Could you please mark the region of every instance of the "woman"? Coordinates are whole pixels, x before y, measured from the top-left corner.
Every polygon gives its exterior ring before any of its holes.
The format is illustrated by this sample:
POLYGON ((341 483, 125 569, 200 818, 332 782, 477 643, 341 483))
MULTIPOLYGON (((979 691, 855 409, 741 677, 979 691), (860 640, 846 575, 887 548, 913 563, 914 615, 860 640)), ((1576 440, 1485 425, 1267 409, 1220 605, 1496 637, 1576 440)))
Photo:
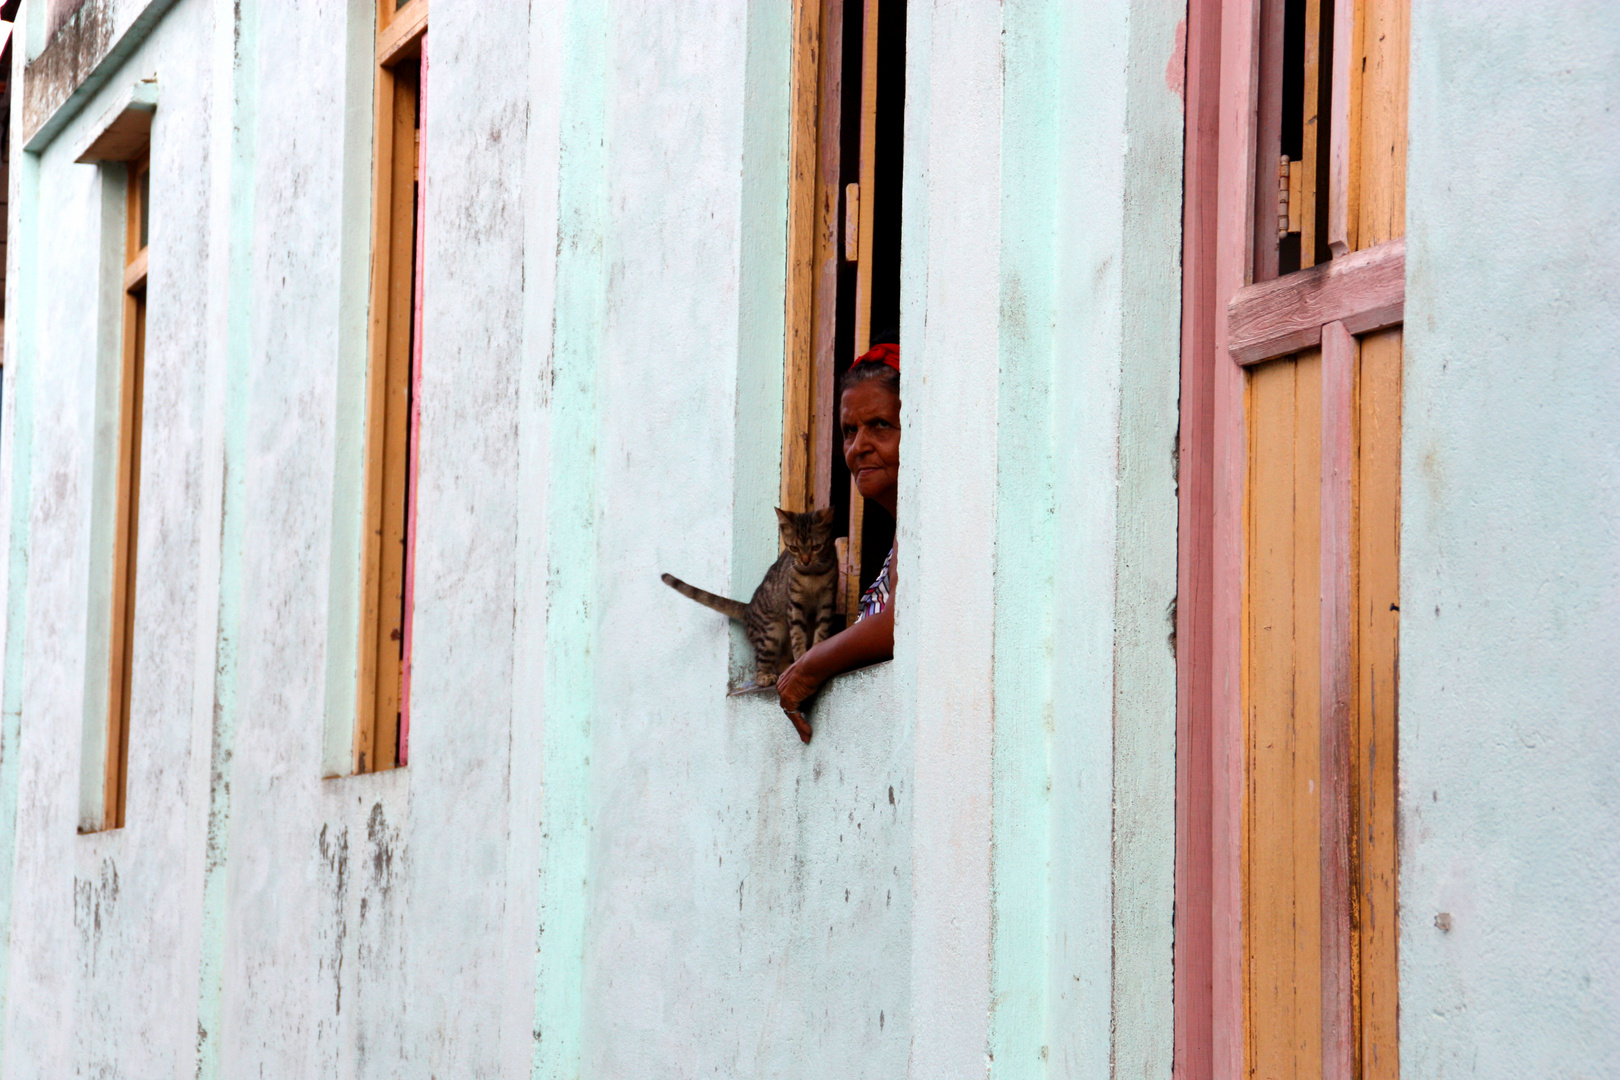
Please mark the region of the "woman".
MULTIPOLYGON (((840 417, 845 461, 861 495, 896 515, 900 432, 899 348, 893 344, 879 344, 861 356, 840 381, 840 417)), ((875 581, 862 595, 857 623, 812 647, 779 676, 776 686, 780 701, 804 741, 809 742, 810 730, 802 715, 800 705, 834 675, 892 658, 894 641, 894 551, 892 547, 875 581)))

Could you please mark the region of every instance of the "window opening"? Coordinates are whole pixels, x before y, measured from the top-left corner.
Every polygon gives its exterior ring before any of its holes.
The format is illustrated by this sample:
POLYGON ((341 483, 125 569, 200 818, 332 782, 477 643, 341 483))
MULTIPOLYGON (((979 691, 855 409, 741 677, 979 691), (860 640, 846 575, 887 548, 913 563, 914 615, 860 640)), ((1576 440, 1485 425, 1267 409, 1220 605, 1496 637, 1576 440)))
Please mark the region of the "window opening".
POLYGON ((417 387, 421 358, 422 242, 424 137, 422 120, 427 76, 427 0, 379 0, 377 11, 374 223, 366 443, 366 517, 354 771, 370 772, 406 764, 408 758, 410 673, 415 529, 416 453, 419 419, 417 387))
POLYGON ((783 505, 791 510, 831 505, 835 512, 835 533, 842 536, 840 611, 853 622, 860 594, 877 576, 893 542, 894 522, 884 510, 867 513, 866 501, 855 490, 843 459, 837 416, 836 384, 855 358, 880 340, 898 341, 905 79, 906 2, 898 0, 801 0, 796 66, 795 161, 808 160, 808 146, 816 147, 815 168, 796 169, 789 206, 808 205, 805 187, 814 186, 815 221, 796 221, 790 211, 789 350, 785 395, 783 505), (820 20, 813 30, 802 29, 804 19, 820 20), (804 61, 819 56, 819 71, 804 61), (795 302, 809 292, 810 302, 795 302))
POLYGON ((144 155, 129 165, 126 200, 122 362, 120 367, 117 486, 108 699, 103 828, 121 828, 125 823, 137 566, 144 387, 150 188, 149 156, 144 155))

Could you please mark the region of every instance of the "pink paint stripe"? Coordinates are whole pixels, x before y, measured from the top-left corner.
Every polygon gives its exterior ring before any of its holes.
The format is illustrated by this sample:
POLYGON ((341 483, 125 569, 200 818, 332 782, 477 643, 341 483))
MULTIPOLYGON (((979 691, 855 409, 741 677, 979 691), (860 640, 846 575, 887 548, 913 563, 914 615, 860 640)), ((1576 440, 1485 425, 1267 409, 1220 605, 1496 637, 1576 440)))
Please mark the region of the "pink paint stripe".
POLYGON ((424 240, 427 136, 425 123, 428 79, 428 38, 425 33, 421 40, 418 112, 418 151, 414 264, 412 356, 411 361, 411 403, 408 472, 408 491, 404 580, 403 652, 401 670, 400 707, 400 729, 397 757, 400 767, 408 764, 410 721, 410 689, 413 658, 414 580, 418 494, 418 464, 420 437, 421 370, 423 325, 424 240))

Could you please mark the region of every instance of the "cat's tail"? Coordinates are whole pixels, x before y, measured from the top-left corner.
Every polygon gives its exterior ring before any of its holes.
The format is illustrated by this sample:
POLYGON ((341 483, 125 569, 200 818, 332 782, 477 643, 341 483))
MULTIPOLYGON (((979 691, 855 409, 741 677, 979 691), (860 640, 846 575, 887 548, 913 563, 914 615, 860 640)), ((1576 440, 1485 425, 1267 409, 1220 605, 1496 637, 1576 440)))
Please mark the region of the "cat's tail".
POLYGON ((745 620, 749 605, 699 589, 682 581, 665 572, 660 578, 664 583, 683 595, 733 619, 745 620))

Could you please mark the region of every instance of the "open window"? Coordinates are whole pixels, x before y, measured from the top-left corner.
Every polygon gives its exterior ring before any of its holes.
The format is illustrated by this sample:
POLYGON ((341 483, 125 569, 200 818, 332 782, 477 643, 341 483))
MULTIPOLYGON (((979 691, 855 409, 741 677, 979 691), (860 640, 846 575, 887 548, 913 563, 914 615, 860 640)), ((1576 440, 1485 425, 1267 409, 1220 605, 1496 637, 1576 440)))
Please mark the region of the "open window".
POLYGON ((104 279, 101 350, 96 387, 98 421, 95 442, 88 628, 89 642, 78 831, 93 832, 124 827, 126 812, 139 543, 148 289, 148 256, 152 217, 150 138, 157 89, 152 79, 136 83, 110 111, 76 161, 100 167, 103 179, 104 279))
POLYGON ((790 511, 833 506, 841 542, 839 612, 853 621, 861 592, 876 577, 893 541, 894 523, 886 512, 869 506, 854 488, 843 460, 836 401, 837 380, 880 335, 896 334, 899 324, 901 194, 904 132, 906 0, 796 0, 795 15, 787 296, 787 353, 781 504, 790 511))
POLYGON ((354 771, 369 772, 407 764, 408 750, 418 408, 417 391, 421 354, 422 247, 424 138, 422 120, 426 86, 428 0, 377 0, 374 153, 374 208, 365 445, 365 510, 354 771))

